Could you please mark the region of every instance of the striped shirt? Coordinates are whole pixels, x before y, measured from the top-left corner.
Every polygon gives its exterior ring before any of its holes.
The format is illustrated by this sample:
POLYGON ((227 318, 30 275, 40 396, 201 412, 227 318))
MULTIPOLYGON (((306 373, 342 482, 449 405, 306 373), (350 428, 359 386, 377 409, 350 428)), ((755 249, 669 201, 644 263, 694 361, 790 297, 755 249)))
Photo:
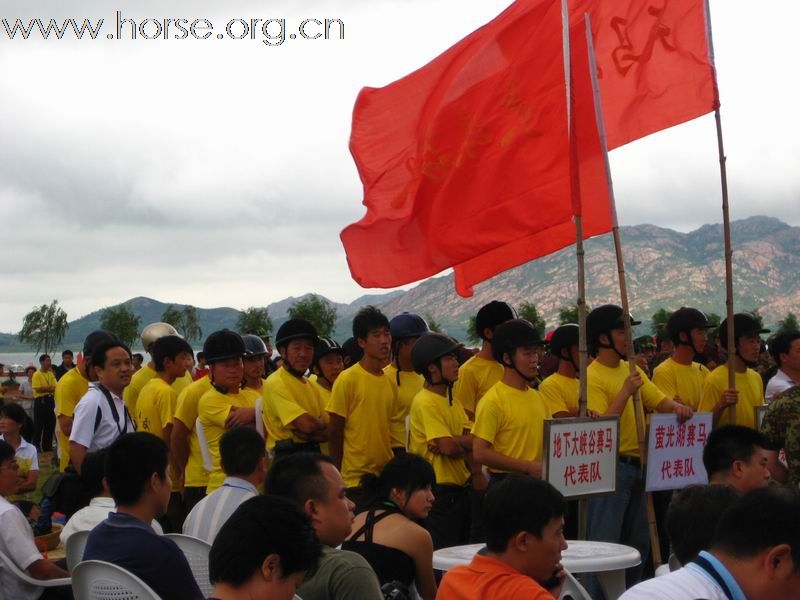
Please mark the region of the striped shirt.
POLYGON ((206 541, 211 544, 222 526, 242 503, 258 494, 256 487, 251 483, 242 479, 234 477, 227 477, 222 486, 203 499, 191 511, 183 524, 183 533, 206 541))

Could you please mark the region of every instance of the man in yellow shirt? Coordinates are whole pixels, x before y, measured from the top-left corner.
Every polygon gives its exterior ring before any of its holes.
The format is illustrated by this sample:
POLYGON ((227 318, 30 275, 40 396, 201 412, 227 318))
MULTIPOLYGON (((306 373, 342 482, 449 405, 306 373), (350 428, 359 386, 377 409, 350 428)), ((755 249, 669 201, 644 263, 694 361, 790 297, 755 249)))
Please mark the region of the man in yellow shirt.
POLYGON ((318 390, 305 376, 313 361, 315 348, 319 339, 314 325, 303 319, 289 319, 278 329, 275 342, 277 349, 283 359, 283 365, 275 372, 269 376, 264 384, 264 399, 262 414, 267 433, 267 447, 276 459, 299 452, 321 453, 320 444, 328 440, 327 415, 318 390))
POLYGON ((244 341, 240 335, 232 331, 225 329, 212 333, 205 341, 203 350, 210 368, 212 388, 200 398, 198 406, 198 416, 202 432, 198 431, 198 437, 201 442, 201 448, 210 458, 210 471, 206 493, 209 494, 221 486, 225 478, 225 474, 220 465, 219 441, 226 430, 240 425, 239 412, 248 415, 242 420, 252 427, 252 417, 255 406, 255 396, 242 392, 243 366, 242 359, 246 352, 244 341), (206 444, 203 449, 203 438, 206 444))
MULTIPOLYGON (((587 536, 589 540, 619 543, 634 547, 645 557, 650 549, 645 504, 644 488, 638 443, 636 419, 632 397, 638 390, 642 404, 647 410, 665 413, 675 413, 678 419, 690 418, 693 412, 691 408, 669 398, 654 385, 640 368, 632 376, 626 357, 626 343, 622 308, 615 305, 604 305, 593 309, 587 318, 587 340, 590 351, 597 357, 587 369, 588 385, 588 407, 602 416, 619 416, 619 462, 617 468, 616 492, 612 495, 589 499, 587 536)), ((627 570, 626 577, 629 588, 641 579, 641 566, 627 570)), ((590 585, 596 593, 596 581, 590 581, 590 585)), ((640 324, 631 319, 631 326, 640 324)), ((643 411, 638 415, 644 421, 643 411)))
POLYGON ((703 365, 693 360, 702 353, 707 343, 707 330, 711 327, 705 314, 698 309, 686 307, 681 307, 670 316, 667 323, 667 331, 674 345, 674 349, 671 356, 656 367, 653 373, 653 383, 667 395, 690 406, 695 410, 699 409, 705 380, 709 373, 708 369, 703 365))
POLYGON ((82 397, 87 393, 90 381, 97 381, 96 375, 91 367, 91 357, 97 347, 104 342, 115 340, 116 336, 105 330, 97 330, 92 332, 85 338, 82 351, 83 359, 76 367, 67 371, 57 383, 55 393, 55 411, 58 428, 58 440, 59 470, 63 472, 70 463, 70 450, 69 439, 72 429, 75 408, 82 397))
MULTIPOLYGON (((426 526, 431 535, 435 549, 465 544, 469 541, 471 510, 469 487, 471 458, 472 436, 465 431, 468 420, 461 404, 453 401, 452 388, 458 377, 458 363, 456 354, 461 344, 446 335, 431 333, 418 338, 412 350, 411 358, 415 371, 425 378, 424 388, 417 393, 411 405, 409 451, 424 457, 433 466, 436 477, 434 492, 435 501, 426 521, 426 526)), ((484 477, 476 465, 475 472, 477 477, 484 477)))
POLYGON ((557 370, 543 380, 538 389, 549 411, 554 418, 576 417, 579 413, 579 406, 580 384, 578 367, 579 361, 578 349, 579 339, 579 326, 575 324, 566 324, 557 328, 553 333, 549 344, 551 354, 559 359, 557 370))
POLYGON ((476 318, 476 333, 482 341, 482 346, 479 352, 468 360, 460 367, 458 380, 454 388, 454 396, 462 405, 470 419, 474 419, 478 402, 487 391, 503 377, 503 367, 493 358, 492 345, 493 332, 497 326, 516 317, 515 311, 509 304, 499 301, 492 301, 481 308, 478 312, 476 318))
MULTIPOLYGON (((736 352, 734 356, 735 389, 728 389, 728 368, 727 363, 719 366, 706 378, 699 410, 703 412, 713 412, 713 422, 715 426, 730 424, 730 407, 735 406, 736 424, 757 429, 755 414, 755 407, 764 405, 764 390, 762 378, 753 368, 757 365, 761 347, 761 335, 770 331, 763 328, 753 316, 747 313, 736 313, 734 317, 734 340, 736 352)), ((727 328, 727 318, 719 326, 719 341, 725 349, 728 343, 727 328)))
POLYGON ((495 360, 503 367, 503 378, 484 395, 479 404, 472 429, 474 457, 476 461, 490 469, 490 483, 500 481, 509 473, 520 473, 542 478, 543 435, 544 421, 551 417, 539 392, 531 388, 530 383, 538 376, 538 350, 543 342, 531 323, 523 319, 513 319, 495 327, 492 349, 495 360))
POLYGON ((326 406, 330 398, 332 388, 335 381, 344 368, 344 361, 345 351, 335 340, 328 338, 320 338, 316 345, 312 369, 314 375, 313 384, 317 387, 323 406, 326 406))
POLYGON ((33 374, 31 383, 34 399, 34 427, 32 443, 37 451, 50 452, 53 448, 53 440, 55 428, 55 403, 54 396, 57 383, 52 367, 50 355, 44 354, 39 357, 40 369, 33 374))
POLYGON ((353 335, 363 353, 359 361, 341 373, 334 384, 329 402, 326 408, 330 416, 329 427, 330 453, 335 465, 341 470, 349 498, 360 508, 364 500, 361 488, 361 477, 368 473, 377 474, 395 453, 405 451, 405 423, 399 403, 396 383, 382 370, 390 356, 391 336, 388 319, 374 306, 366 306, 357 313, 353 321, 353 335))
POLYGON ((390 322, 390 331, 392 338, 392 362, 384 369, 385 373, 394 379, 398 387, 398 398, 403 408, 404 418, 409 414, 412 400, 422 388, 425 381, 423 377, 414 370, 411 359, 412 348, 419 337, 429 332, 428 324, 420 315, 405 312, 392 318, 390 322))
POLYGON ((183 493, 184 505, 188 514, 200 500, 205 497, 208 483, 208 472, 205 468, 202 451, 196 428, 200 398, 212 388, 210 372, 188 386, 178 395, 170 440, 170 449, 176 471, 176 477, 184 482, 183 493))
MULTIPOLYGON (((151 360, 144 366, 133 374, 130 384, 124 389, 124 402, 134 420, 137 414, 136 405, 140 391, 148 381, 157 376, 152 359, 152 344, 161 337, 168 335, 179 335, 177 331, 172 325, 158 322, 147 325, 141 332, 141 341, 144 348, 151 356, 151 360)), ((177 395, 192 382, 191 373, 187 371, 185 375, 176 379, 172 385, 177 395)), ((187 361, 187 369, 191 369, 192 361, 190 357, 187 361)))

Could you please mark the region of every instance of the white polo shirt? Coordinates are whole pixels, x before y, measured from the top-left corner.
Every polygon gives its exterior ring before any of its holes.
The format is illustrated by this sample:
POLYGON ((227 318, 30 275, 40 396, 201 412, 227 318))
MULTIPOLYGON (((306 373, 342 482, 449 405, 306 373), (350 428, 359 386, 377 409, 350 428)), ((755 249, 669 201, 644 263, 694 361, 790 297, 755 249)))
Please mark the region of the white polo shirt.
MULTIPOLYGON (((31 564, 43 558, 35 546, 32 529, 21 511, 14 505, 10 503, 4 498, 0 496, 0 551, 7 556, 22 570, 26 570, 31 564)), ((43 591, 42 587, 29 585, 17 579, 15 575, 6 569, 0 569, 0 587, 3 597, 16 600, 34 600, 39 598, 43 591)))
POLYGON ((111 393, 112 400, 116 409, 118 418, 115 419, 106 397, 97 385, 92 383, 87 392, 80 400, 75 409, 70 441, 77 443, 87 448, 91 452, 108 447, 122 434, 136 431, 134 425, 121 397, 111 393), (100 423, 95 431, 95 425, 98 406, 101 414, 100 423))
POLYGON ((780 369, 776 373, 768 382, 765 391, 765 399, 766 403, 770 403, 776 395, 797 385, 787 374, 780 369))

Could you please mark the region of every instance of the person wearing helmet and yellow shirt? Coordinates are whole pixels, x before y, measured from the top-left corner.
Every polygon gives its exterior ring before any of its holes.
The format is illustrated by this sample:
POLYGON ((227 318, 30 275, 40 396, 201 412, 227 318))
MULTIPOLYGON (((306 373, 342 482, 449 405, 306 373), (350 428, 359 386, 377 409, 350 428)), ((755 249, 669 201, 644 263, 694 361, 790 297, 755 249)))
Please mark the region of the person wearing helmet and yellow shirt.
POLYGON ((390 331, 392 338, 392 362, 384 369, 385 373, 395 380, 398 387, 398 398, 404 413, 403 418, 409 414, 412 400, 422 388, 425 382, 424 377, 414 370, 411 359, 412 348, 418 339, 430 331, 427 323, 420 315, 405 312, 390 319, 390 331))
POLYGON ((579 342, 579 326, 575 324, 564 324, 557 328, 550 339, 549 345, 551 354, 559 359, 557 370, 542 381, 538 388, 550 412, 554 418, 563 418, 579 416, 579 399, 580 391, 578 346, 579 342))
POLYGON ((196 428, 200 398, 207 392, 212 389, 212 385, 210 371, 185 388, 178 395, 170 440, 170 450, 177 478, 184 483, 183 490, 184 505, 188 514, 200 500, 205 497, 208 483, 208 473, 204 466, 203 455, 196 428))
POLYGON ((246 334, 241 336, 245 344, 245 354, 243 357, 243 371, 242 392, 253 397, 254 402, 259 398, 263 397, 263 391, 264 379, 266 375, 266 370, 264 358, 267 355, 268 351, 263 339, 258 336, 250 334, 246 334))
POLYGON ((667 331, 674 347, 671 357, 660 363, 653 371, 653 383, 669 397, 677 398, 697 411, 701 402, 704 384, 709 372, 705 366, 693 360, 702 353, 707 342, 707 330, 711 327, 705 314, 698 309, 686 307, 681 307, 670 316, 667 323, 667 331))
POLYGON ((238 426, 254 426, 255 396, 241 392, 241 384, 244 374, 242 358, 247 354, 245 344, 240 334, 224 329, 213 333, 206 339, 203 349, 210 367, 210 378, 213 386, 200 399, 198 405, 198 417, 211 461, 211 466, 206 493, 211 493, 223 484, 225 476, 220 463, 219 441, 227 429, 238 426))
MULTIPOLYGON (((160 322, 147 325, 141 332, 141 341, 144 348, 151 356, 151 360, 131 377, 131 384, 127 386, 124 392, 124 402, 130 414, 135 418, 137 413, 136 408, 139 393, 146 383, 157 375, 152 358, 151 348, 156 339, 168 335, 179 335, 177 331, 172 325, 160 322)), ((172 385, 173 388, 178 395, 186 387, 192 383, 191 373, 187 371, 185 375, 175 380, 172 385)), ((186 360, 187 369, 191 368, 193 356, 186 360)))
POLYGON ((344 369, 344 363, 345 351, 334 339, 321 337, 317 343, 315 350, 312 371, 314 375, 312 382, 318 389, 323 405, 326 406, 330 398, 332 388, 335 381, 344 369))
POLYGON ((305 319, 290 319, 279 328, 275 342, 278 351, 283 359, 283 365, 267 379, 264 385, 264 403, 262 413, 267 432, 267 446, 276 459, 299 452, 321 453, 320 444, 328 440, 328 418, 318 388, 304 376, 312 364, 316 346, 319 341, 315 327, 305 319))
MULTIPOLYGON (((763 382, 760 376, 754 369, 758 362, 762 342, 759 335, 770 332, 761 326, 757 319, 748 313, 739 313, 734 315, 734 333, 735 353, 734 357, 735 389, 728 389, 728 364, 721 364, 706 378, 699 410, 705 412, 713 412, 713 422, 715 427, 731 423, 729 407, 735 406, 736 424, 753 428, 757 428, 755 413, 755 407, 765 404, 763 382)), ((719 341, 725 349, 728 343, 727 318, 719 326, 719 341)))
POLYGON ((503 378, 503 367, 493 358, 492 347, 493 332, 497 326, 516 317, 516 312, 509 304, 499 301, 492 301, 481 308, 477 313, 475 323, 477 336, 482 340, 482 346, 479 352, 464 363, 459 370, 459 377, 454 388, 454 396, 461 403, 470 419, 474 419, 478 402, 487 391, 503 378))

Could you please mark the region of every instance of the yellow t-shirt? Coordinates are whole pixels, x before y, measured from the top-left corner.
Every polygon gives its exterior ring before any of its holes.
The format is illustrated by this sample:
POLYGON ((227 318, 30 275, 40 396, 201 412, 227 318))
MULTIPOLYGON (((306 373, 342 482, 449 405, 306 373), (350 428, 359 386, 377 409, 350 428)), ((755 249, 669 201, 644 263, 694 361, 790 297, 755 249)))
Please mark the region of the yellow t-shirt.
MULTIPOLYGON (((147 382, 156 377, 156 370, 148 364, 146 364, 132 376, 130 384, 126 387, 123 393, 123 400, 130 414, 135 421, 137 413, 136 406, 139 394, 147 382)), ((192 383, 191 373, 187 371, 183 377, 178 378, 173 382, 172 387, 175 391, 177 395, 192 383)))
POLYGON ((431 452, 428 448, 428 443, 436 439, 463 435, 468 419, 462 406, 457 401, 449 402, 448 398, 426 389, 421 389, 412 402, 410 416, 410 434, 409 451, 424 457, 434 468, 437 484, 464 485, 469 478, 469 473, 463 458, 452 458, 431 452))
POLYGON ((693 361, 690 365, 682 365, 669 357, 654 369, 652 381, 666 396, 674 399, 677 395, 680 401, 697 411, 702 398, 704 383, 710 372, 704 365, 693 361))
POLYGON ((137 401, 137 414, 136 419, 139 431, 147 431, 166 440, 165 431, 166 426, 172 423, 177 401, 177 395, 170 385, 160 378, 156 377, 147 382, 140 392, 137 401))
POLYGON ((226 477, 221 467, 220 460, 219 442, 226 430, 225 423, 233 407, 242 408, 254 408, 257 395, 242 392, 223 394, 213 387, 200 398, 198 409, 200 421, 203 427, 213 467, 208 479, 207 494, 211 493, 222 485, 226 477))
MULTIPOLYGON (((595 360, 589 366, 587 370, 588 384, 588 408, 604 415, 615 398, 622 388, 627 378, 630 374, 628 361, 620 361, 619 365, 615 368, 608 367, 595 360)), ((620 417, 620 434, 619 454, 634 457, 640 457, 633 399, 631 397, 627 402, 620 417)), ((653 413, 656 408, 665 398, 664 393, 652 383, 642 369, 636 368, 644 383, 639 391, 643 407, 653 413)), ((644 413, 642 419, 644 423, 644 413)))
MULTIPOLYGON (((755 413, 755 407, 764 405, 764 391, 762 379, 756 371, 748 368, 744 373, 735 372, 735 386, 739 392, 738 401, 736 405, 736 424, 753 428, 757 428, 755 413)), ((703 395, 698 412, 711 412, 722 397, 724 390, 728 388, 728 371, 727 364, 722 364, 712 371, 706 379, 703 391, 703 395)), ((730 420, 730 410, 726 409, 721 415, 717 426, 729 424, 730 420)))
POLYGON ((459 376, 454 386, 454 397, 460 402, 467 413, 475 414, 478 401, 498 382, 502 379, 504 372, 502 365, 494 360, 487 360, 476 355, 465 362, 459 369, 459 376))
POLYGON ((57 382, 54 374, 52 370, 46 372, 39 370, 34 372, 31 381, 31 386, 33 390, 34 398, 53 395, 53 392, 37 392, 35 391, 37 387, 47 387, 56 386, 57 382))
POLYGON ((190 432, 189 439, 189 455, 184 475, 184 487, 206 487, 208 483, 208 473, 204 468, 202 455, 195 427, 196 420, 198 416, 198 407, 200 398, 208 391, 212 389, 212 384, 209 376, 205 375, 185 388, 178 396, 175 410, 174 418, 180 420, 190 432))
POLYGON ((305 413, 328 422, 328 416, 318 390, 319 386, 305 379, 301 380, 293 376, 285 369, 281 367, 267 378, 264 384, 263 393, 262 415, 255 418, 263 418, 267 434, 267 447, 271 452, 274 448, 276 443, 281 440, 291 439, 296 442, 301 443, 306 441, 293 434, 290 424, 305 413))
POLYGON ((579 407, 580 385, 580 380, 575 377, 567 377, 557 372, 555 372, 544 379, 538 388, 551 415, 566 412, 573 414, 577 414, 579 407))
MULTIPOLYGON (((403 410, 403 416, 404 418, 409 414, 413 400, 417 393, 423 388, 425 381, 423 376, 413 371, 400 371, 400 383, 398 387, 398 399, 403 410)), ((397 375, 398 371, 393 363, 384 368, 384 373, 390 377, 396 384, 398 380, 397 375)))
POLYGON ((405 425, 397 395, 397 385, 387 374, 373 375, 357 363, 340 374, 334 384, 329 402, 326 408, 328 412, 345 418, 342 469, 342 476, 347 487, 359 487, 361 477, 367 473, 377 474, 393 456, 392 447, 405 447, 405 425))
POLYGON ((483 397, 478 406, 472 434, 492 444, 494 450, 508 457, 521 460, 540 461, 543 455, 544 421, 551 416, 539 392, 530 388, 523 392, 500 381, 493 386, 483 397))
MULTIPOLYGON (((323 406, 327 407, 329 401, 331 396, 332 391, 325 388, 319 384, 318 379, 312 380, 310 377, 309 380, 312 384, 316 388, 323 406)), ((327 413, 327 409, 325 412, 327 413)))
MULTIPOLYGON (((73 417, 75 409, 79 401, 88 391, 89 382, 82 374, 78 367, 69 370, 57 383, 55 394, 55 408, 56 416, 62 415, 68 417, 73 417)), ((69 452, 69 438, 58 427, 58 442, 59 470, 63 472, 69 464, 70 457, 69 452)))

